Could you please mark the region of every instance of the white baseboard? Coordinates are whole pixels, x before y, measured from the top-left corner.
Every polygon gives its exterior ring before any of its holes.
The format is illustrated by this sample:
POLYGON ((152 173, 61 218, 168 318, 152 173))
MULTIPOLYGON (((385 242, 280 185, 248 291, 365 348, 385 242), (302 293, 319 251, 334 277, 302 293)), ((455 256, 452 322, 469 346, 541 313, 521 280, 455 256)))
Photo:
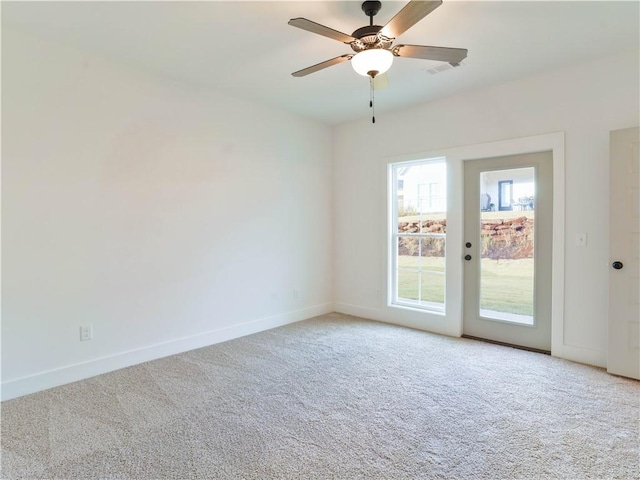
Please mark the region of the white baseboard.
POLYGON ((372 320, 381 321, 381 317, 379 309, 375 309, 351 304, 343 303, 336 303, 334 306, 334 310, 335 312, 358 317, 372 320))
MULTIPOLYGON (((459 336, 446 329, 442 329, 435 328, 425 322, 417 322, 410 318, 404 318, 397 314, 390 314, 381 309, 377 309, 344 303, 335 303, 335 310, 336 312, 382 322, 411 328, 454 337, 459 336)), ((556 357, 575 362, 593 366, 606 368, 607 362, 607 352, 605 351, 592 349, 564 344, 558 341, 558 345, 554 345, 552 349, 552 355, 556 357)))
POLYGON ((607 352, 603 350, 598 350, 564 344, 559 348, 553 351, 552 350, 552 355, 566 360, 598 367, 605 368, 607 367, 607 352))
POLYGON ((336 303, 333 308, 336 312, 355 316, 363 318, 414 329, 448 336, 459 337, 460 335, 446 322, 442 320, 445 317, 435 320, 438 316, 412 309, 394 308, 381 308, 377 309, 344 303, 336 303))
POLYGON ((0 396, 3 401, 81 380, 130 366, 245 336, 332 312, 334 304, 326 303, 286 313, 254 320, 235 325, 214 330, 187 337, 180 338, 130 351, 122 352, 88 361, 46 371, 2 383, 0 396))

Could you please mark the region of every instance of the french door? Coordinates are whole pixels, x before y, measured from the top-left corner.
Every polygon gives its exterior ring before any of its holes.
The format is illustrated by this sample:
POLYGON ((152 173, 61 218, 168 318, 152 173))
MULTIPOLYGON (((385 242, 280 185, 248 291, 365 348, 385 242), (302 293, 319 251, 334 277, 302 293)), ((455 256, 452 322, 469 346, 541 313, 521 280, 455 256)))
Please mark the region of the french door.
POLYGON ((551 151, 530 154, 466 161, 464 172, 464 280, 463 335, 544 351, 551 351, 551 284, 553 176, 551 151))

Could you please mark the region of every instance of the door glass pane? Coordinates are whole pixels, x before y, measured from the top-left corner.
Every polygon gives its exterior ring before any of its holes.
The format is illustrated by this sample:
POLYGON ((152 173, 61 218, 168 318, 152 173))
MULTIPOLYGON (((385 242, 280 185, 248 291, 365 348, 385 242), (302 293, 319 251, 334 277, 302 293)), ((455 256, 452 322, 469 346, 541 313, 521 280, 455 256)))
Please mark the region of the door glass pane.
POLYGON ((481 262, 480 269, 480 315, 484 318, 521 324, 534 325, 534 242, 535 208, 535 167, 522 168, 481 172, 480 179, 480 220, 481 224, 480 233, 481 262))

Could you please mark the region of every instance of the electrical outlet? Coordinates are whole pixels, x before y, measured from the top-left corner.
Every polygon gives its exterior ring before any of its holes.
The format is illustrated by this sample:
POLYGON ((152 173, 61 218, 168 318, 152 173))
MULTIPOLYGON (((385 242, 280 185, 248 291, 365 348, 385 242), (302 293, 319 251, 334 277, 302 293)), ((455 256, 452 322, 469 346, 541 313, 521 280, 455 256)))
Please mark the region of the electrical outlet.
POLYGON ((295 289, 293 291, 293 298, 295 299, 299 299, 299 290, 295 289))
POLYGON ((80 340, 83 341, 87 341, 92 339, 92 326, 90 325, 88 326, 80 326, 80 340))

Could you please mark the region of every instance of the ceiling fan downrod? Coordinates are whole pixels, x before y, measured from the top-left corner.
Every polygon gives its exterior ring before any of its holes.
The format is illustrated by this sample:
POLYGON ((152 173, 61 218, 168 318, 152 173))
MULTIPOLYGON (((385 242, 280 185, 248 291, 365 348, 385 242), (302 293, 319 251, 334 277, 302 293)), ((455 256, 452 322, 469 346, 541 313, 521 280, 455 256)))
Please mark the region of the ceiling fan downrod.
POLYGON ((370 21, 369 26, 373 26, 373 17, 378 13, 381 8, 381 1, 373 1, 369 0, 362 3, 361 7, 363 12, 369 17, 370 21))

